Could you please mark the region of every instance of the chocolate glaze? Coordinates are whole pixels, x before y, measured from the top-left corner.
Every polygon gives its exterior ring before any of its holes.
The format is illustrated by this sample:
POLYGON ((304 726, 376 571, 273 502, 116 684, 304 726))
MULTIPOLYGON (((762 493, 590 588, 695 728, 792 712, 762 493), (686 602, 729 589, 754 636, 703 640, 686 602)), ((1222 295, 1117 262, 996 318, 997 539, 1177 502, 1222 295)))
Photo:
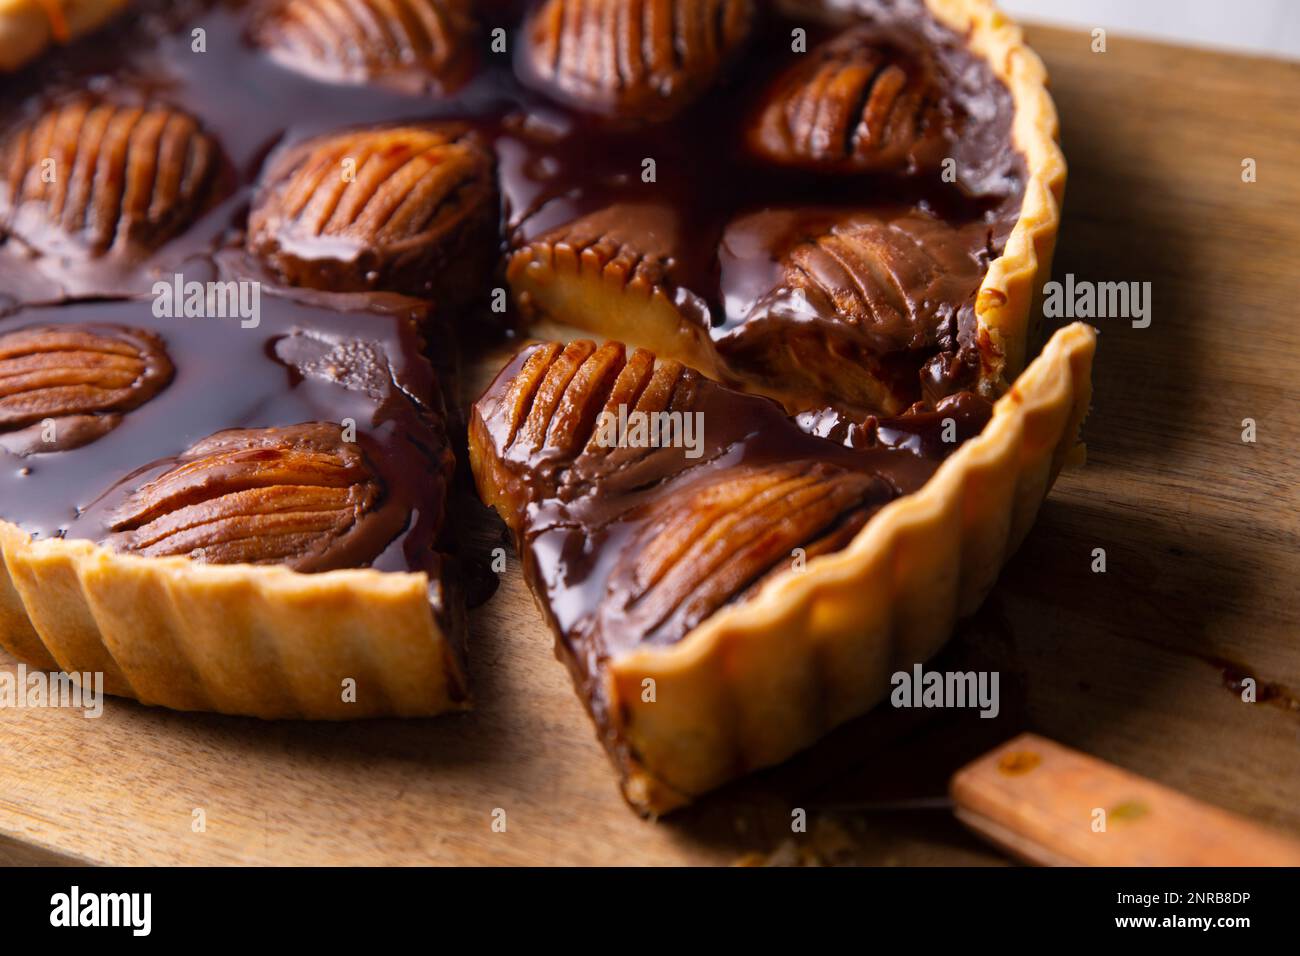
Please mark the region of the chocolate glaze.
MULTIPOLYGON (((617 399, 613 376, 639 359, 636 352, 624 364, 603 354, 576 343, 549 361, 547 382, 529 389, 522 385, 539 374, 534 366, 555 346, 527 347, 504 369, 474 407, 470 429, 481 490, 514 530, 528 577, 562 642, 592 676, 599 661, 643 643, 666 644, 679 640, 719 606, 748 597, 765 578, 790 566, 792 547, 804 547, 807 557, 844 546, 873 513, 895 498, 918 490, 950 453, 983 428, 992 410, 988 402, 968 392, 951 397, 935 411, 916 411, 894 419, 820 426, 793 421, 775 401, 734 391, 685 370, 668 378, 671 397, 652 407, 697 415, 702 428, 699 456, 689 456, 683 444, 653 448, 596 446, 597 408, 647 409, 652 386, 617 399), (757 549, 726 593, 648 612, 647 589, 635 566, 654 550, 656 535, 691 516, 720 481, 742 479, 775 469, 810 475, 816 488, 829 491, 846 474, 866 477, 809 534, 788 539, 755 523, 749 543, 737 525, 723 537, 731 558, 752 544, 757 549), (579 371, 559 372, 569 357, 579 371), (944 441, 945 420, 952 419, 950 440, 944 441), (563 398, 549 389, 562 382, 563 398)), ((723 575, 722 566, 695 569, 698 588, 710 574, 723 575)), ((773 525, 798 510, 779 506, 773 525)), ((727 507, 721 513, 738 514, 740 507, 727 507)), ((804 486, 791 479, 792 493, 804 486)), ((676 363, 659 363, 660 373, 676 363)))
POLYGON ((845 546, 882 506, 923 486, 945 457, 984 427, 992 410, 987 401, 969 392, 951 397, 941 409, 856 425, 829 412, 822 416, 823 438, 816 422, 795 422, 775 401, 727 389, 673 363, 657 363, 645 352, 626 353, 618 344, 571 343, 566 349, 548 343, 524 349, 500 374, 473 408, 469 437, 480 493, 512 529, 529 585, 557 637, 557 651, 617 763, 627 746, 613 724, 600 675, 604 661, 643 646, 660 646, 679 641, 717 609, 750 598, 767 580, 790 569, 800 548, 804 562, 845 546), (703 427, 699 457, 687 457, 686 447, 603 447, 598 440, 601 412, 617 408, 698 413, 703 427), (955 426, 945 442, 945 418, 955 426))
MULTIPOLYGON (((252 8, 238 0, 142 0, 138 15, 42 60, 7 84, 0 96, 0 126, 8 128, 89 85, 108 98, 170 103, 194 116, 223 152, 234 180, 226 199, 141 263, 33 260, 12 240, 0 252, 0 290, 14 301, 44 301, 61 295, 143 291, 154 274, 168 274, 180 264, 195 276, 207 251, 240 239, 252 191, 267 154, 316 134, 352 126, 406 120, 457 119, 476 127, 496 153, 502 198, 500 241, 513 247, 615 202, 654 203, 679 220, 668 276, 684 309, 729 348, 736 327, 751 317, 754 281, 772 277, 773 256, 809 230, 810 221, 795 222, 768 238, 751 262, 731 256, 720 270, 717 249, 730 222, 771 207, 823 221, 828 206, 900 214, 912 209, 956 228, 956 242, 973 264, 960 289, 944 297, 950 308, 967 308, 989 256, 999 253, 1018 214, 1024 179, 1024 162, 1010 143, 1011 97, 955 34, 926 14, 919 0, 857 0, 853 16, 897 49, 927 50, 948 97, 953 128, 945 139, 958 178, 872 172, 843 175, 778 167, 751 154, 745 138, 777 74, 800 56, 791 52, 791 29, 806 28, 810 51, 840 29, 809 15, 763 10, 740 59, 703 98, 668 122, 653 124, 612 123, 569 109, 519 81, 514 62, 528 49, 520 24, 524 3, 500 3, 479 9, 480 27, 507 26, 511 55, 478 50, 479 67, 465 83, 446 93, 396 91, 383 85, 330 84, 286 68, 248 41, 252 8), (642 182, 644 159, 656 160, 656 182, 642 182), (204 30, 206 52, 194 52, 192 30, 204 30)), ((926 355, 944 347, 934 331, 921 337, 926 355)), ((953 334, 969 338, 967 322, 953 334)))
POLYGON ((157 335, 175 367, 175 377, 160 394, 124 415, 117 427, 82 448, 21 456, 0 450, 0 516, 38 537, 61 536, 113 544, 115 514, 126 496, 171 466, 191 445, 230 428, 283 428, 304 423, 355 421, 358 441, 381 489, 376 512, 387 531, 378 539, 364 528, 350 540, 348 554, 304 569, 367 565, 383 571, 424 571, 440 581, 445 563, 445 496, 454 463, 446 435, 442 399, 431 366, 420 355, 422 343, 415 326, 427 307, 396 296, 370 296, 364 310, 355 297, 338 298, 300 293, 299 298, 262 294, 258 327, 242 328, 240 318, 156 318, 153 299, 81 302, 23 309, 0 324, 3 329, 84 324, 122 326, 157 335))
MULTIPOLYGON (((243 0, 144 0, 117 24, 38 61, 0 90, 0 136, 87 89, 111 103, 165 103, 194 117, 221 155, 219 199, 157 248, 130 258, 34 253, 12 238, 0 244, 0 308, 17 311, 2 323, 111 322, 155 331, 164 338, 178 373, 162 397, 134 410, 115 430, 76 451, 23 458, 0 454, 0 513, 36 534, 103 539, 108 531, 99 497, 145 463, 170 461, 195 442, 219 430, 355 418, 372 443, 386 489, 410 504, 412 522, 370 564, 383 570, 438 567, 444 483, 429 478, 446 451, 432 375, 417 358, 413 332, 393 316, 412 307, 366 299, 363 335, 392 366, 385 376, 352 345, 362 317, 333 311, 320 300, 263 297, 263 325, 251 332, 232 321, 153 319, 147 300, 35 308, 73 296, 146 293, 158 276, 215 277, 220 251, 242 248, 250 201, 266 163, 310 137, 349 126, 453 119, 471 126, 495 154, 501 197, 498 237, 501 252, 617 202, 647 204, 676 223, 665 274, 675 300, 741 373, 764 376, 766 357, 800 334, 879 364, 903 401, 935 401, 970 385, 976 345, 972 299, 990 258, 1000 252, 1017 218, 1025 179, 1024 162, 1010 142, 1012 99, 990 70, 915 0, 852 0, 852 16, 899 51, 924 51, 946 95, 947 148, 958 175, 952 184, 917 170, 834 173, 776 165, 752 153, 746 133, 763 107, 774 79, 793 64, 791 29, 807 29, 809 50, 836 35, 841 26, 805 14, 763 9, 744 49, 708 92, 667 122, 645 124, 640 116, 593 117, 556 102, 519 80, 516 61, 528 49, 519 25, 526 5, 512 0, 480 7, 478 39, 498 25, 509 28, 508 54, 474 50, 477 68, 460 84, 329 83, 284 66, 249 40, 253 7, 243 0), (909 290, 896 322, 848 328, 836 314, 789 314, 781 257, 825 226, 830 208, 888 219, 919 216, 947 230, 940 249, 948 266, 933 296, 909 290), (748 245, 722 240, 770 209, 782 226, 759 229, 748 245), (641 179, 646 158, 655 160, 655 182, 641 179)), ((710 435, 705 463, 675 469, 671 455, 655 457, 656 486, 687 490, 728 466, 765 467, 806 461, 810 468, 871 475, 854 521, 925 482, 940 453, 927 412, 879 423, 850 408, 812 422, 787 420, 774 404, 706 386, 711 418, 736 420, 710 435)), ((577 526, 603 546, 557 524, 542 494, 528 547, 536 584, 554 593, 558 627, 570 636, 590 614, 597 580, 604 587, 637 524, 621 516, 649 503, 651 486, 619 493, 608 477, 597 478, 577 526)), ((697 619, 690 614, 652 622, 653 641, 674 641, 697 619)), ((954 399, 962 430, 984 424, 979 399, 954 399)), ((587 642, 591 653, 606 653, 604 636, 587 642)))

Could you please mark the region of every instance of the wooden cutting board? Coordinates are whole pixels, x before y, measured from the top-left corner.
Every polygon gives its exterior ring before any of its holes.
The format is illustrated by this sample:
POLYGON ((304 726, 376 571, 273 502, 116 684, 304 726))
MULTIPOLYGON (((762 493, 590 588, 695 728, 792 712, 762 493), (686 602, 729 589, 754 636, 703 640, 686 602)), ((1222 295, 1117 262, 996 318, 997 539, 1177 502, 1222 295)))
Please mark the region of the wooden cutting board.
MULTIPOLYGON (((880 711, 854 722, 780 768, 753 776, 658 824, 644 823, 628 810, 514 564, 494 599, 473 615, 472 676, 479 709, 470 714, 424 721, 315 725, 169 713, 112 699, 98 721, 60 710, 0 711, 0 862, 625 864, 773 862, 996 863, 1005 859, 961 829, 941 800, 947 776, 974 755, 1028 728, 1281 830, 1300 836, 1300 320, 1300 64, 1222 55, 1109 37, 1107 53, 1092 53, 1087 34, 1035 28, 1028 33, 1052 71, 1071 171, 1056 277, 1152 283, 1153 317, 1148 329, 1101 318, 1094 411, 1087 424, 1088 464, 1063 475, 1025 544, 980 612, 961 629, 936 666, 1000 670, 1001 716, 982 721, 975 713, 880 711), (1243 703, 1238 685, 1247 675, 1258 681, 1260 701, 1243 703), (808 833, 791 833, 792 808, 808 811, 808 833), (1242 419, 1256 421, 1258 441, 1242 443, 1242 419), (1106 549, 1106 573, 1092 572, 1094 548, 1106 549), (1256 160, 1257 182, 1241 181, 1245 158, 1256 160), (497 809, 506 811, 505 833, 491 827, 497 809), (204 810, 206 829, 193 832, 194 809, 204 810)), ((477 544, 492 546, 500 527, 482 515, 477 544)), ((479 364, 479 383, 494 369, 490 358, 479 364)))

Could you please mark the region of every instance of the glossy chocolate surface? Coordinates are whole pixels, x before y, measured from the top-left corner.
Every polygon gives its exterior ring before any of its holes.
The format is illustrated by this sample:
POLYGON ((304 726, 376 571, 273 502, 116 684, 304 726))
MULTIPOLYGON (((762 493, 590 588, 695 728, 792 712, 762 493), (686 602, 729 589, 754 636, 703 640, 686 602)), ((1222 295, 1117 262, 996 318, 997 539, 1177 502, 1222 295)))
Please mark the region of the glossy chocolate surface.
MULTIPOLYGON (((416 328, 425 306, 396 296, 330 297, 300 293, 301 299, 262 294, 258 326, 245 328, 240 318, 156 317, 153 298, 82 302, 24 309, 0 322, 0 330, 112 327, 138 330, 160 341, 175 371, 169 383, 150 399, 122 414, 116 427, 76 449, 20 455, 0 449, 0 516, 36 536, 85 539, 140 553, 156 553, 123 540, 125 505, 144 485, 171 469, 192 446, 228 429, 267 429, 272 436, 293 435, 292 427, 317 422, 338 441, 348 420, 355 422, 356 448, 367 464, 359 472, 370 495, 369 508, 358 505, 347 536, 305 549, 306 561, 285 553, 274 560, 304 570, 367 566, 389 571, 419 570, 439 579, 444 559, 445 497, 453 460, 446 436, 442 400, 416 328)), ((255 463, 233 469, 236 481, 254 472, 255 463)), ((254 530, 271 538, 272 525, 254 530)), ((243 557, 256 560, 256 546, 243 557)))
MULTIPOLYGON (((219 251, 244 248, 250 210, 265 170, 305 141, 352 127, 447 121, 465 124, 493 153, 500 194, 496 252, 503 254, 578 218, 618 204, 638 204, 673 222, 664 275, 674 301, 737 370, 759 379, 784 373, 772 360, 805 343, 808 354, 836 355, 851 375, 856 360, 894 383, 900 402, 939 402, 969 386, 975 353, 973 299, 989 260, 1000 252, 1019 213, 1024 163, 1010 142, 1012 100, 987 66, 913 0, 854 0, 851 21, 891 51, 888 63, 924 62, 921 90, 941 89, 944 103, 906 107, 938 128, 957 177, 952 182, 930 167, 937 154, 929 125, 890 133, 925 147, 890 149, 908 161, 829 171, 758 154, 748 134, 769 106, 779 80, 802 61, 791 50, 791 30, 806 29, 809 51, 833 40, 845 25, 763 4, 745 40, 694 98, 663 122, 648 123, 636 110, 588 110, 571 98, 560 104, 522 63, 528 54, 524 2, 481 3, 457 72, 412 82, 331 72, 267 53, 253 38, 267 5, 239 0, 140 0, 137 13, 9 78, 0 94, 0 138, 87 94, 120 110, 162 105, 194 119, 214 168, 209 190, 124 255, 83 244, 24 243, 16 206, 0 213, 0 314, 0 329, 38 322, 107 322, 154 330, 164 338, 178 373, 167 389, 93 443, 67 453, 0 457, 0 510, 34 533, 102 539, 111 531, 101 495, 129 494, 120 483, 152 461, 155 472, 215 431, 354 417, 377 443, 377 469, 412 509, 412 524, 371 563, 386 569, 426 566, 442 521, 442 488, 411 444, 441 460, 441 424, 399 427, 387 418, 397 400, 387 378, 377 398, 366 390, 373 362, 349 350, 332 362, 313 344, 285 365, 270 342, 299 328, 337 337, 376 335, 402 376, 422 377, 412 344, 391 323, 264 295, 263 325, 253 333, 216 320, 152 319, 147 301, 22 308, 71 296, 147 293, 158 277, 215 278, 219 251), (866 223, 876 249, 907 249, 892 224, 923 221, 919 258, 901 252, 891 274, 904 278, 885 310, 868 303, 859 321, 844 321, 811 283, 793 298, 790 261, 812 279, 830 274, 817 238, 847 218, 866 223), (306 362, 360 387, 289 371, 306 362), (506 51, 492 50, 487 37, 497 25, 509 31, 506 51)), ((881 425, 853 411, 794 421, 762 402, 761 430, 738 411, 739 432, 715 434, 717 456, 775 465, 797 460, 873 476, 866 508, 920 486, 934 466, 927 412, 881 425), (884 451, 889 444, 922 451, 884 451)), ((337 244, 305 242, 294 248, 301 275, 325 275, 337 244)), ((454 311, 461 322, 488 311, 490 290, 454 311)), ((597 515, 584 527, 614 537, 622 522, 597 515)), ((654 622, 655 641, 681 637, 679 623, 654 622)), ((263 277, 264 262, 235 258, 247 273, 263 277)), ((610 491, 609 516, 629 502, 610 491)), ((428 382, 411 393, 435 405, 428 382)), ((382 270, 365 269, 366 282, 383 283, 382 270)))
MULTIPOLYGON (((762 7, 743 51, 698 100, 666 122, 645 124, 638 114, 604 118, 561 104, 519 78, 528 49, 520 2, 479 5, 465 81, 447 90, 396 90, 382 83, 326 82, 280 64, 250 40, 257 3, 143 0, 140 14, 45 59, 7 83, 0 97, 0 127, 11 129, 88 87, 111 101, 166 103, 193 116, 223 156, 224 198, 139 263, 50 255, 35 258, 12 238, 0 250, 0 294, 21 301, 147 289, 151 273, 167 274, 180 264, 196 278, 212 248, 241 242, 249 203, 267 156, 312 136, 349 127, 407 121, 459 120, 475 128, 495 153, 502 200, 499 239, 504 250, 615 203, 650 203, 678 223, 667 276, 683 309, 744 366, 750 337, 736 337, 738 327, 772 312, 771 304, 750 313, 780 276, 780 256, 824 223, 828 209, 869 210, 886 218, 917 212, 952 227, 950 243, 971 265, 912 341, 925 358, 971 330, 954 328, 948 313, 968 309, 989 257, 998 254, 1018 214, 1024 176, 1023 160, 1010 144, 1011 96, 956 35, 935 23, 917 0, 857 0, 852 21, 901 55, 926 56, 945 93, 946 149, 957 181, 948 183, 934 169, 866 170, 847 175, 783 166, 754 154, 746 134, 759 120, 777 77, 802 61, 791 49, 791 30, 805 29, 810 52, 837 36, 842 26, 762 7), (767 209, 784 211, 756 241, 721 245, 731 223, 767 209), (507 52, 493 52, 485 35, 496 25, 509 30, 507 52), (642 181, 647 158, 655 162, 654 182, 642 181)), ((797 320, 835 326, 828 316, 797 316, 797 320)), ((486 288, 478 308, 489 307, 486 288)))
POLYGON ((470 438, 481 492, 514 530, 530 584, 541 599, 583 682, 593 676, 600 660, 641 645, 675 643, 718 608, 751 595, 766 578, 789 568, 800 548, 805 560, 845 546, 873 514, 890 501, 919 489, 948 455, 984 427, 992 410, 988 402, 969 393, 951 397, 934 410, 853 425, 830 414, 798 424, 775 402, 720 386, 674 363, 653 364, 653 356, 611 343, 598 350, 590 343, 530 346, 516 357, 475 405, 470 438), (625 430, 618 445, 603 441, 599 413, 670 412, 692 417, 699 429, 692 441, 643 446, 625 430))

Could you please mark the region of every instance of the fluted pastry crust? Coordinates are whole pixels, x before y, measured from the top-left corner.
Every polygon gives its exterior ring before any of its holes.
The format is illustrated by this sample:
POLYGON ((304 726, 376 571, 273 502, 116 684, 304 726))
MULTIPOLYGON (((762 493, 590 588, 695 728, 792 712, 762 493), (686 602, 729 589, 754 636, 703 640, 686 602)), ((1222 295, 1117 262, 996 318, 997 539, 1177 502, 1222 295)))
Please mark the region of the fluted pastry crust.
POLYGON ((72 673, 103 672, 106 692, 180 710, 200 710, 272 718, 348 719, 381 716, 427 716, 469 705, 463 670, 450 635, 456 632, 456 604, 422 573, 395 573, 356 568, 308 575, 277 566, 204 564, 181 557, 137 557, 82 540, 33 540, 14 524, 0 520, 0 647, 33 665, 72 673), (348 681, 355 681, 355 701, 347 701, 348 681))
POLYGON ((1049 93, 1047 71, 1038 55, 1025 42, 1022 28, 995 7, 992 0, 925 0, 926 6, 940 22, 967 38, 968 47, 985 61, 1010 92, 1015 106, 1011 141, 1025 158, 1028 174, 1019 218, 1000 256, 991 262, 977 296, 976 311, 981 329, 990 339, 982 348, 988 367, 984 376, 994 381, 1011 382, 1025 366, 1028 343, 1038 338, 1041 322, 1041 283, 1050 273, 1067 173, 1066 161, 1059 145, 1059 123, 1056 108, 1049 93))

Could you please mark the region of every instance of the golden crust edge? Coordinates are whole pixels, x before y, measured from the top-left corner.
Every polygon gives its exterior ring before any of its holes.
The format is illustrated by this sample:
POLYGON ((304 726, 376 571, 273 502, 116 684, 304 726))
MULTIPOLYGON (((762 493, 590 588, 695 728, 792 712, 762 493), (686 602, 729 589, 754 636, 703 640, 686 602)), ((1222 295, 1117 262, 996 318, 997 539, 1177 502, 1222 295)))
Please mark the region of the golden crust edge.
POLYGON ((976 313, 980 326, 988 331, 1001 358, 1001 368, 995 365, 993 378, 1011 382, 1024 368, 1030 339, 1037 337, 1038 327, 1031 325, 1041 294, 1036 282, 1049 273, 1057 234, 1067 175, 1067 164, 1059 143, 1059 118, 1048 88, 1048 73, 1040 57, 1025 41, 1022 28, 998 9, 991 0, 924 0, 929 10, 941 23, 965 37, 971 49, 986 61, 1011 94, 1014 106, 1012 142, 1025 159, 1028 176, 1019 216, 1001 255, 991 263, 977 295, 976 313))
POLYGON ((0 0, 0 73, 16 71, 38 57, 52 45, 69 42, 102 26, 125 9, 132 0, 60 0, 57 4, 62 21, 55 23, 47 0, 0 0))
POLYGON ((957 619, 974 612, 1033 522, 1037 509, 1074 443, 1090 400, 1095 330, 1078 322, 1057 332, 1039 356, 995 405, 993 418, 981 434, 964 444, 922 489, 883 508, 845 550, 812 560, 803 572, 780 575, 751 600, 719 612, 674 646, 636 651, 610 662, 604 676, 606 694, 627 752, 622 765, 624 794, 635 807, 651 815, 666 812, 743 773, 783 761, 839 724, 870 709, 886 695, 890 673, 931 657, 947 640, 957 619), (654 702, 642 700, 646 679, 654 680, 654 702))
POLYGON ((458 643, 464 624, 455 602, 448 602, 440 622, 430 602, 428 575, 354 569, 307 575, 280 567, 199 564, 188 559, 128 556, 88 541, 56 539, 34 540, 16 525, 0 519, 0 646, 29 666, 75 673, 103 672, 105 691, 156 706, 277 719, 297 718, 334 720, 387 716, 429 716, 470 706, 458 643), (345 700, 348 678, 355 682, 354 700, 345 700))

